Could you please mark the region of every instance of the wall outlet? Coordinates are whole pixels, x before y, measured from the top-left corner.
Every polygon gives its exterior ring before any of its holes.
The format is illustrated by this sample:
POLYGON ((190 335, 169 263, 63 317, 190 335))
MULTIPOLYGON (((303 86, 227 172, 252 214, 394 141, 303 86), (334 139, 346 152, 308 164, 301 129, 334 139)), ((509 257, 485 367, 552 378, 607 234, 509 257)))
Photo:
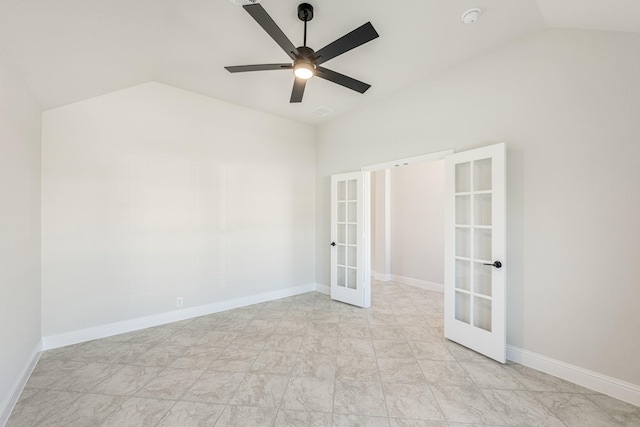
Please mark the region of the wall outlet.
POLYGON ((178 297, 176 300, 176 307, 182 307, 183 305, 183 297, 178 297))

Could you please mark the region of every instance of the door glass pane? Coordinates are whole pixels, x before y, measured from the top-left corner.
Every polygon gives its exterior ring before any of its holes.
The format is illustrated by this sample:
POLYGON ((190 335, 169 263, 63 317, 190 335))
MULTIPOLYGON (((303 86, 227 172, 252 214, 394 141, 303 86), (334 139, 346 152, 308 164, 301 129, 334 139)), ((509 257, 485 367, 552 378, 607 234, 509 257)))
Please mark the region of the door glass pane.
POLYGON ((455 196, 455 205, 456 225, 470 225, 471 216, 470 214, 471 210, 470 197, 471 196, 467 195, 462 196, 455 196))
POLYGON ((455 256, 470 258, 471 254, 470 246, 471 242, 471 237, 470 229, 466 228, 456 228, 455 256))
POLYGON ((455 284, 456 288, 465 290, 470 291, 470 276, 471 278, 470 265, 471 265, 470 261, 460 260, 455 260, 455 284))
POLYGON ((474 162, 474 191, 492 190, 492 161, 491 157, 486 159, 478 160, 474 162))
POLYGON ((340 222, 345 222, 347 217, 346 210, 346 203, 344 202, 338 202, 337 205, 337 221, 340 222))
POLYGON ((351 200, 357 200, 357 180, 349 180, 348 183, 348 199, 351 200))
POLYGON ((346 244, 346 225, 341 224, 337 224, 337 243, 342 244, 346 244))
POLYGON ((337 285, 341 287, 345 287, 346 286, 346 282, 345 267, 337 267, 337 285))
POLYGON ((357 288, 357 270, 354 268, 349 268, 347 269, 348 279, 347 284, 348 288, 355 289, 357 288))
POLYGON ((348 228, 348 243, 351 244, 356 245, 357 243, 357 225, 355 224, 351 224, 347 226, 348 228))
POLYGON ((470 295, 455 291, 455 318, 460 321, 470 324, 470 295))
POLYGON ((346 265, 346 253, 345 246, 341 245, 337 245, 337 264, 342 266, 346 265))
POLYGON ((474 326, 485 330, 491 332, 492 325, 491 316, 491 311, 492 301, 484 298, 474 297, 474 326))
POLYGON ((473 278, 474 276, 474 293, 480 294, 488 296, 492 296, 492 266, 486 266, 481 263, 474 263, 473 278))
POLYGON ((342 201, 346 200, 346 182, 344 181, 339 181, 337 184, 337 199, 338 201, 342 201))
POLYGON ((474 197, 474 225, 483 225, 490 226, 492 223, 492 194, 475 194, 474 197))
POLYGON ((455 176, 456 190, 454 190, 458 193, 463 192, 470 192, 471 180, 470 165, 469 161, 465 163, 461 163, 456 165, 456 178, 455 176))
POLYGON ((353 246, 349 246, 347 249, 348 253, 348 266, 352 267, 356 267, 357 265, 357 247, 353 246))
POLYGON ((349 222, 357 222, 357 202, 349 202, 348 204, 347 217, 349 222))
POLYGON ((480 260, 485 260, 490 261, 492 258, 492 231, 485 229, 474 229, 474 258, 480 260))

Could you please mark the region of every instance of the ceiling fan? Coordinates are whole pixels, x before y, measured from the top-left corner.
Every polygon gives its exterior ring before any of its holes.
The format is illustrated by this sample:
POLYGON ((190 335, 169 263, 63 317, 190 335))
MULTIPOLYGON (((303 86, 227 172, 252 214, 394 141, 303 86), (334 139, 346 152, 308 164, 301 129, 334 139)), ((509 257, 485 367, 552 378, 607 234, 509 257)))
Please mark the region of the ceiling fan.
POLYGON ((325 62, 374 39, 379 36, 372 24, 368 22, 319 50, 315 51, 307 46, 307 22, 313 19, 313 6, 307 3, 303 3, 298 6, 298 18, 304 22, 304 45, 296 48, 259 3, 242 6, 287 54, 294 61, 290 63, 266 64, 224 67, 231 73, 254 71, 279 70, 293 70, 295 77, 290 103, 298 103, 302 101, 307 80, 314 76, 333 82, 358 92, 363 93, 371 87, 370 85, 321 66, 325 62))

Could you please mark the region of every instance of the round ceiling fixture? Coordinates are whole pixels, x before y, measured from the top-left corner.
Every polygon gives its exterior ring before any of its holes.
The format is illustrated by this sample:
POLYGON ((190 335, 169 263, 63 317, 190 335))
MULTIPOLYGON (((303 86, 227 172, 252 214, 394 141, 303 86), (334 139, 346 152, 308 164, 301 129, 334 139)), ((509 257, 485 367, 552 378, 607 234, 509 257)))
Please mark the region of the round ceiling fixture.
POLYGON ((476 22, 480 15, 482 11, 478 8, 474 8, 464 12, 461 18, 464 23, 467 24, 472 24, 476 22))
POLYGON ((294 71, 294 75, 298 78, 302 79, 307 80, 314 76, 315 72, 315 68, 313 64, 303 60, 301 60, 296 62, 293 69, 294 71))

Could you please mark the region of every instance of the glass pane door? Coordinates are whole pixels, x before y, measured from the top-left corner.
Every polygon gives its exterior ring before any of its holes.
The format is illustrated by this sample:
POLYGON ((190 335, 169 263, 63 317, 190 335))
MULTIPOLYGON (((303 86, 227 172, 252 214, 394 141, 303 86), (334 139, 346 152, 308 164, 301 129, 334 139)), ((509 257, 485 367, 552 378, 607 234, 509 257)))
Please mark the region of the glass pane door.
POLYGON ((368 176, 363 171, 332 176, 332 240, 331 244, 332 274, 331 295, 333 299, 364 307, 370 299, 369 295, 368 281, 363 272, 366 260, 365 255, 365 247, 363 237, 365 217, 364 207, 367 200, 364 189, 368 176))
POLYGON ((491 332, 491 311, 492 267, 484 264, 493 264, 492 245, 491 203, 492 197, 492 158, 459 163, 455 165, 456 188, 455 197, 455 234, 456 244, 455 263, 456 267, 455 304, 455 319, 471 325, 491 332))
POLYGON ((505 187, 504 143, 451 155, 446 158, 446 195, 447 199, 445 253, 445 336, 450 339, 504 363, 506 350, 505 303, 505 285, 506 273, 504 268, 506 244, 505 237, 506 220, 505 209, 505 187))
POLYGON ((337 263, 337 286, 345 288, 356 289, 357 285, 358 251, 357 233, 358 209, 357 179, 351 179, 337 182, 337 228, 338 230, 336 239, 337 263))

